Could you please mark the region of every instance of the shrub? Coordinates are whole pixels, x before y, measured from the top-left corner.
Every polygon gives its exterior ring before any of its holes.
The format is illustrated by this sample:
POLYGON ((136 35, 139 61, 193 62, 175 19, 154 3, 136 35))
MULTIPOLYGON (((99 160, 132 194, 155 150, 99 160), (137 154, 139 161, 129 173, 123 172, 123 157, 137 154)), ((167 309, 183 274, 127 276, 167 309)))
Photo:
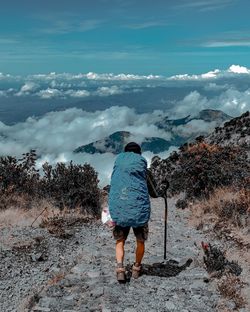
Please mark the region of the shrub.
POLYGON ((221 146, 198 141, 197 143, 189 144, 184 144, 180 149, 179 153, 175 152, 168 158, 159 162, 152 163, 151 168, 156 178, 161 179, 167 178, 170 183, 169 193, 172 195, 178 194, 182 192, 186 192, 186 198, 195 198, 208 197, 216 188, 220 187, 233 185, 235 188, 249 185, 248 181, 250 174, 250 165, 247 159, 247 155, 245 150, 239 147, 225 146, 221 146))
POLYGON ((34 150, 31 150, 29 153, 23 154, 23 158, 18 160, 14 157, 9 156, 0 158, 0 189, 2 193, 7 193, 9 192, 21 194, 24 193, 33 196, 37 195, 39 180, 39 171, 35 168, 36 158, 36 154, 34 150))
POLYGON ((71 161, 69 165, 62 163, 58 163, 54 168, 46 162, 43 166, 43 172, 41 176, 36 168, 36 154, 33 149, 28 153, 24 154, 20 160, 10 156, 4 157, 0 157, 0 194, 1 198, 0 209, 5 209, 11 206, 14 207, 26 205, 26 208, 30 208, 32 202, 43 199, 47 199, 60 208, 81 208, 82 211, 95 216, 99 214, 100 206, 100 195, 98 187, 98 179, 96 171, 88 164, 80 165, 73 164, 71 161))
POLYGON ((93 168, 88 164, 80 165, 76 165, 71 162, 68 166, 63 163, 58 163, 54 168, 46 162, 43 166, 44 176, 42 179, 42 188, 44 195, 50 197, 61 209, 66 207, 71 208, 82 207, 87 212, 95 215, 99 214, 99 207, 100 193, 98 187, 98 182, 97 174, 93 168))

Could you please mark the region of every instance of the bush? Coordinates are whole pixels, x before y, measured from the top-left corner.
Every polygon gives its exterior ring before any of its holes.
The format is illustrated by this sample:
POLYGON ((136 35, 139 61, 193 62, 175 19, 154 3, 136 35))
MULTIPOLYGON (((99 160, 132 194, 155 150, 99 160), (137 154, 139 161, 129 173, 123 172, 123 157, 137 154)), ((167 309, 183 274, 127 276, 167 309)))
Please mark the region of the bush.
POLYGON ((60 208, 81 208, 82 212, 94 215, 98 215, 100 211, 100 195, 98 187, 98 179, 96 171, 88 164, 80 165, 76 165, 71 162, 67 165, 63 163, 58 163, 54 168, 46 162, 43 166, 43 172, 41 176, 36 168, 36 153, 33 149, 29 153, 23 154, 23 158, 19 159, 10 156, 4 157, 0 157, 0 194, 1 198, 0 209, 5 209, 11 206, 24 206, 24 203, 28 209, 32 202, 41 199, 47 199, 60 208))
POLYGON ((43 166, 44 176, 41 182, 44 196, 49 197, 54 201, 56 205, 62 208, 66 207, 71 208, 82 207, 87 212, 95 215, 99 214, 99 207, 100 193, 98 187, 98 182, 97 174, 93 168, 89 164, 79 165, 74 165, 71 161, 68 166, 63 163, 58 163, 54 168, 46 162, 43 166))
POLYGON ((36 158, 36 154, 34 150, 31 150, 29 153, 23 154, 23 158, 18 160, 14 157, 9 156, 0 158, 0 190, 2 193, 6 193, 10 192, 14 193, 23 194, 24 193, 31 196, 36 196, 39 189, 38 187, 39 181, 39 171, 35 168, 36 158))
POLYGON ((161 180, 167 178, 170 183, 169 193, 172 195, 178 194, 182 192, 186 192, 186 198, 195 198, 208 197, 217 187, 229 186, 240 187, 249 185, 250 167, 247 157, 246 151, 240 147, 222 146, 197 141, 197 143, 189 144, 185 144, 181 147, 179 153, 175 152, 167 159, 160 162, 152 163, 151 168, 155 176, 161 180))

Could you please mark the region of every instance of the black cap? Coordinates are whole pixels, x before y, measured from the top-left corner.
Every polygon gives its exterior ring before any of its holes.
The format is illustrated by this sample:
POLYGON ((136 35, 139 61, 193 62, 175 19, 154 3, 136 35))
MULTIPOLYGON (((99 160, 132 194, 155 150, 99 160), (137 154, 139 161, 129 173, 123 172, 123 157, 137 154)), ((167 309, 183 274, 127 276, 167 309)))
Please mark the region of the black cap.
POLYGON ((127 144, 124 149, 125 152, 133 152, 139 154, 141 154, 141 148, 139 144, 138 146, 138 144, 134 142, 131 142, 127 144))

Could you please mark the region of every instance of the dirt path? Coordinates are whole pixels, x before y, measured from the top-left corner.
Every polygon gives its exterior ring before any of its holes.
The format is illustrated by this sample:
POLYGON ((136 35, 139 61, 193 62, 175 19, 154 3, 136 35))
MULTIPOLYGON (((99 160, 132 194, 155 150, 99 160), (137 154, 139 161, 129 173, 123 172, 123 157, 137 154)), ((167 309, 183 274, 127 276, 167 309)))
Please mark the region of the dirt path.
MULTIPOLYGON (((124 285, 118 284, 115 277, 114 244, 111 231, 101 225, 82 226, 74 229, 74 235, 67 239, 59 239, 51 236, 43 229, 31 230, 27 228, 22 230, 23 241, 28 238, 33 239, 38 235, 43 235, 47 250, 44 259, 36 260, 39 250, 33 251, 33 260, 28 263, 26 258, 19 257, 15 258, 5 250, 6 256, 0 260, 4 263, 2 268, 0 284, 1 299, 0 310, 4 312, 11 311, 46 311, 51 312, 96 311, 123 311, 127 312, 154 311, 203 312, 216 311, 215 307, 219 297, 214 282, 205 283, 204 278, 208 275, 203 267, 200 243, 204 238, 198 231, 188 226, 188 211, 176 210, 173 200, 169 200, 169 211, 167 261, 162 265, 151 265, 163 262, 163 224, 164 204, 162 199, 154 199, 152 203, 152 214, 150 224, 150 235, 146 246, 144 274, 137 280, 131 280, 124 285), (189 267, 183 266, 190 257, 193 261, 189 267), (16 271, 19 264, 19 272, 16 271)), ((135 246, 134 237, 131 233, 126 244, 125 264, 129 267, 133 263, 135 246)), ((18 236, 18 229, 12 230, 12 236, 18 236)))

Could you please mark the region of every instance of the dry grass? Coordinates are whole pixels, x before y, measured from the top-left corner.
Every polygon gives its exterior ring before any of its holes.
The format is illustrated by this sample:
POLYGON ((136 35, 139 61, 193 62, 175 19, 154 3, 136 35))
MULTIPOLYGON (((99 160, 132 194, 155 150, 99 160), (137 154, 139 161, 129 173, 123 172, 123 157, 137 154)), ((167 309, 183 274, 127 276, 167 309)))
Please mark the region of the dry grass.
POLYGON ((219 188, 211 195, 209 199, 197 201, 190 205, 189 207, 191 211, 190 219, 190 223, 197 228, 206 232, 210 235, 211 239, 213 239, 215 234, 220 239, 230 242, 230 248, 226 249, 227 258, 231 261, 233 260, 238 262, 243 269, 243 273, 240 279, 235 276, 225 276, 220 280, 218 282, 218 288, 224 299, 219 303, 217 311, 231 311, 227 306, 226 301, 233 301, 235 305, 235 311, 244 306, 250 307, 250 298, 249 294, 250 287, 247 283, 250 276, 249 263, 250 265, 250 255, 249 251, 250 243, 250 233, 249 229, 250 221, 250 191, 245 189, 238 191, 232 188, 226 187, 228 188, 219 188))
MULTIPOLYGON (((215 144, 209 144, 205 142, 201 142, 193 145, 189 145, 187 149, 187 150, 189 153, 193 153, 195 154, 205 150, 210 153, 218 152, 219 148, 219 146, 215 144)), ((195 155, 198 157, 200 157, 200 155, 195 155)))
POLYGON ((197 227, 201 228, 208 220, 214 223, 223 222, 227 225, 233 225, 236 227, 248 227, 250 223, 250 190, 243 189, 236 191, 232 188, 219 188, 206 200, 201 200, 191 204, 191 208, 193 219, 195 219, 197 227))
POLYGON ((31 226, 31 225, 35 227, 41 225, 43 215, 39 215, 44 211, 45 213, 45 208, 47 208, 47 214, 52 215, 59 212, 59 209, 55 207, 47 201, 43 200, 38 201, 34 201, 31 208, 27 208, 27 206, 23 205, 22 198, 21 196, 18 201, 16 206, 10 206, 10 208, 4 210, 0 210, 0 228, 7 227, 16 226, 20 227, 31 226))
MULTIPOLYGON (((229 300, 233 302, 235 306, 234 310, 237 310, 246 306, 246 302, 241 293, 242 289, 244 285, 240 278, 232 275, 227 275, 229 276, 224 276, 218 283, 218 289, 224 299, 229 300)), ((224 300, 222 300, 219 305, 221 310, 222 309, 223 309, 224 304, 225 306, 224 300)), ((227 307, 224 307, 224 311, 225 309, 227 307)))

